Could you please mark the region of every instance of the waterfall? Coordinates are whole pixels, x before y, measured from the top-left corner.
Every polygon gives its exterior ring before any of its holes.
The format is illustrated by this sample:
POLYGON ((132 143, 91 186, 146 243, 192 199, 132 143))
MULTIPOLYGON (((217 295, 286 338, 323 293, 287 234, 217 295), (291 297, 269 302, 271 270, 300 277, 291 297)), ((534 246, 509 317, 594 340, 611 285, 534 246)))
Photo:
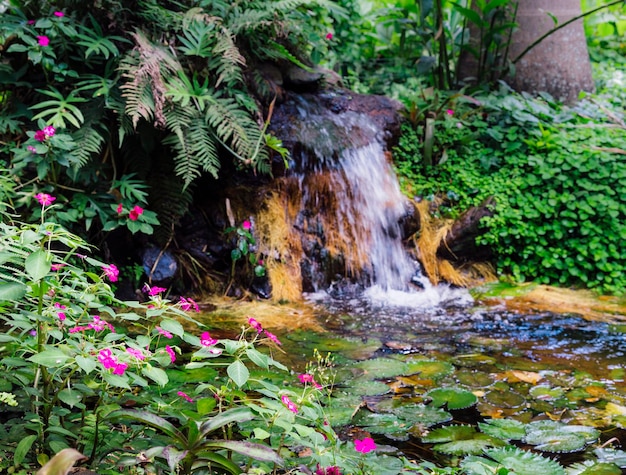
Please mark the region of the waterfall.
POLYGON ((367 287, 377 286, 383 289, 407 290, 418 269, 418 264, 403 247, 401 221, 406 214, 406 198, 402 195, 397 178, 384 150, 382 133, 366 115, 348 111, 332 112, 313 101, 296 98, 294 102, 296 112, 289 122, 289 133, 299 145, 293 147, 289 178, 297 180, 299 214, 295 224, 309 239, 307 246, 316 256, 310 258, 312 290, 319 290, 336 276, 351 278, 367 287))

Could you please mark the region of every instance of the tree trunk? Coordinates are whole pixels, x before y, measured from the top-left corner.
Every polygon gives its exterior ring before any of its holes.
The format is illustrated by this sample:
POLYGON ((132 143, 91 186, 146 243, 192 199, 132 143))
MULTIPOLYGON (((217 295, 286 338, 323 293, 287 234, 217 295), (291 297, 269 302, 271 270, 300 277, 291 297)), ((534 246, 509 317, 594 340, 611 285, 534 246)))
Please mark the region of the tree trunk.
MULTIPOLYGON (((534 47, 515 64, 515 75, 509 80, 512 87, 519 91, 533 92, 546 91, 556 98, 568 102, 575 101, 581 91, 594 91, 594 85, 582 19, 566 26, 548 37, 534 47)), ((513 35, 509 58, 514 61, 527 47, 556 25, 548 13, 556 16, 559 25, 582 14, 580 0, 524 0, 519 2, 516 21, 519 26, 513 35)))

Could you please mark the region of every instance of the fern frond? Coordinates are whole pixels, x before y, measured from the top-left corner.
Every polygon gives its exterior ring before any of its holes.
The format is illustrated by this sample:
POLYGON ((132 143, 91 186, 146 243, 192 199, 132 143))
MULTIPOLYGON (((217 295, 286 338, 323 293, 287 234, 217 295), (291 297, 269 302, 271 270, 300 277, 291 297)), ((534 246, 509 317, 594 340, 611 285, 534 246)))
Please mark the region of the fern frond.
POLYGON ((121 87, 123 97, 127 100, 126 112, 131 118, 134 129, 141 118, 150 121, 154 118, 155 125, 161 127, 165 126, 165 119, 163 112, 165 101, 166 88, 165 81, 183 68, 178 62, 165 48, 151 43, 142 33, 138 32, 132 35, 136 43, 136 47, 119 63, 123 78, 127 80, 121 87))
POLYGON ((198 163, 204 171, 210 173, 217 179, 217 173, 220 167, 220 163, 216 144, 212 138, 211 133, 205 121, 199 118, 191 122, 187 135, 187 139, 190 153, 194 154, 198 163))
POLYGON ((229 87, 233 87, 236 83, 243 84, 243 78, 242 67, 245 67, 246 61, 235 43, 233 34, 226 28, 221 27, 217 32, 217 41, 213 49, 214 55, 214 60, 209 62, 209 67, 217 72, 217 79, 215 85, 216 88, 222 83, 229 87))
POLYGON ((240 108, 235 99, 227 97, 221 97, 216 94, 215 100, 205 112, 205 116, 207 123, 211 126, 219 140, 227 146, 242 159, 247 159, 254 146, 250 138, 250 131, 258 130, 258 126, 244 110, 240 108))

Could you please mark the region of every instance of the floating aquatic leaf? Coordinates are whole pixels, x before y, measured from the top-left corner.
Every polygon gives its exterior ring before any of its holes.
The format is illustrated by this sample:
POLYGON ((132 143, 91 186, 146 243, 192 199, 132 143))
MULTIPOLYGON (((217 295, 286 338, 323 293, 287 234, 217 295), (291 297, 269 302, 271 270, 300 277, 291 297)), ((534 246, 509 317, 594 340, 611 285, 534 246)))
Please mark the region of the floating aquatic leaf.
POLYGON ((507 378, 510 382, 521 381, 533 384, 537 384, 543 378, 540 373, 532 371, 511 370, 506 373, 507 378))
POLYGON ((567 475, 622 475, 622 469, 613 463, 605 463, 593 461, 585 461, 583 462, 574 464, 566 468, 567 475))
POLYGON ((534 445, 537 450, 550 452, 567 453, 581 450, 589 443, 595 440, 599 437, 599 432, 590 427, 579 425, 567 425, 552 421, 536 421, 528 424, 526 429, 527 433, 524 441, 529 444, 534 445))
POLYGON ((379 381, 373 381, 366 377, 360 377, 347 382, 347 387, 342 390, 348 394, 364 396, 371 396, 380 395, 388 393, 390 389, 388 385, 379 381))
POLYGON ((408 374, 419 374, 420 377, 424 379, 432 379, 436 380, 454 373, 454 366, 448 362, 431 360, 408 360, 406 363, 408 367, 408 374))
POLYGON ((422 437, 422 441, 426 443, 435 443, 432 450, 452 455, 479 454, 488 448, 507 445, 504 441, 497 439, 486 434, 479 433, 471 426, 448 426, 433 431, 426 436, 422 437))
POLYGON ((626 468, 626 451, 614 449, 606 448, 598 448, 593 451, 599 462, 612 463, 616 464, 622 468, 626 468))
POLYGON ((431 404, 437 407, 447 405, 447 408, 452 410, 457 409, 464 409, 477 403, 477 397, 471 392, 463 389, 452 387, 448 387, 446 388, 438 388, 430 391, 425 395, 433 400, 431 404))
POLYGON ((486 434, 505 440, 522 440, 526 434, 525 424, 513 419, 489 419, 484 422, 479 422, 478 425, 481 431, 486 434))
POLYGON ((529 390, 529 394, 536 399, 552 401, 561 398, 564 394, 564 390, 561 388, 553 388, 547 385, 541 385, 533 387, 529 390))
POLYGON ((442 409, 406 401, 394 399, 386 399, 374 405, 375 410, 381 412, 392 412, 402 419, 410 422, 414 424, 419 424, 424 427, 429 427, 438 424, 450 421, 453 415, 442 409))
POLYGON ((563 467, 555 461, 534 453, 524 451, 518 448, 508 447, 487 450, 486 455, 498 462, 504 467, 514 473, 522 475, 565 475, 563 467))
POLYGON ((471 387, 486 387, 492 384, 493 380, 489 375, 482 372, 474 371, 460 371, 455 374, 456 379, 460 384, 471 387))
POLYGON ((360 396, 350 395, 343 393, 336 393, 336 397, 331 398, 329 403, 325 408, 326 416, 330 425, 336 427, 347 425, 352 422, 352 417, 363 403, 360 396))
POLYGON ((376 358, 373 359, 362 361, 353 365, 355 367, 364 371, 365 375, 371 379, 379 379, 390 378, 402 375, 409 374, 408 365, 404 362, 399 360, 388 358, 376 358))
POLYGON ((373 413, 366 410, 362 410, 353 418, 353 423, 358 426, 371 433, 382 434, 397 439, 408 439, 408 431, 413 424, 411 422, 401 419, 397 415, 389 413, 373 413))
POLYGON ((498 473, 498 468, 502 466, 495 461, 480 457, 471 455, 464 458, 460 465, 466 475, 493 475, 498 473))
POLYGON ((485 396, 485 400, 491 404, 497 407, 506 408, 514 408, 522 406, 526 402, 525 398, 518 393, 511 390, 505 391, 493 390, 495 391, 489 391, 485 396))

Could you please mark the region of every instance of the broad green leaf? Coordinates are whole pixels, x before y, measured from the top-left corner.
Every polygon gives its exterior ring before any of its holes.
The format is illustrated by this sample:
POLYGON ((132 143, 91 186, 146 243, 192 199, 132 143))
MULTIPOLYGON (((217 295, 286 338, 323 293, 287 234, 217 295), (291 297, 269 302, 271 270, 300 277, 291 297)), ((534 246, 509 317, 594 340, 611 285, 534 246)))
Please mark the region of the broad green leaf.
POLYGON ((279 466, 283 466, 285 461, 273 450, 268 446, 251 442, 243 441, 226 440, 222 441, 211 440, 211 441, 203 445, 227 449, 239 453, 256 460, 273 463, 279 466))
POLYGON ((430 391, 425 395, 433 400, 431 404, 437 407, 441 407, 447 404, 447 408, 452 410, 457 409, 464 409, 477 403, 477 397, 472 392, 462 389, 454 387, 450 387, 446 388, 438 388, 430 391))
POLYGON ((512 472, 525 475, 565 475, 563 467, 558 462, 531 452, 524 451, 518 448, 505 447, 487 450, 486 454, 512 472))
POLYGON ((179 443, 183 443, 186 441, 186 437, 171 423, 165 419, 150 412, 131 409, 123 409, 112 412, 107 417, 111 419, 124 418, 129 418, 148 425, 161 431, 179 443))
POLYGON ((205 437, 210 433, 219 428, 229 424, 237 422, 238 423, 248 421, 254 419, 254 415, 250 409, 246 407, 237 407, 223 412, 211 418, 203 423, 200 428, 200 436, 205 437))
POLYGON ((35 281, 39 281, 50 272, 52 260, 51 255, 47 251, 41 250, 37 250, 29 255, 26 259, 25 264, 25 269, 30 278, 35 281))
POLYGON ((131 388, 128 382, 128 377, 125 375, 117 375, 107 372, 103 372, 103 379, 112 386, 126 389, 130 390, 131 388))
POLYGON ((438 379, 451 374, 454 372, 454 366, 446 361, 417 360, 413 361, 407 361, 408 369, 408 374, 418 373, 422 379, 438 379))
POLYGON ((74 359, 78 365, 84 372, 88 374, 92 372, 97 366, 97 362, 95 358, 89 358, 79 355, 74 359))
POLYGON ((449 421, 453 418, 451 414, 443 409, 416 403, 404 400, 385 399, 375 405, 376 411, 386 412, 390 412, 394 414, 405 421, 409 421, 413 424, 418 424, 424 427, 428 427, 449 421))
POLYGON ((174 320, 170 319, 163 319, 160 324, 160 328, 180 337, 182 337, 184 333, 184 329, 180 323, 174 320))
POLYGON ((236 360, 227 367, 227 373, 230 378, 240 387, 244 385, 248 380, 250 375, 248 369, 242 361, 236 360))
POLYGON ((250 359, 253 363, 262 368, 268 369, 269 365, 269 357, 261 353, 257 350, 253 348, 246 348, 246 354, 250 359))
POLYGON ((402 361, 389 358, 377 358, 373 359, 367 360, 354 364, 353 366, 364 371, 364 377, 371 379, 379 379, 395 377, 396 376, 409 374, 409 365, 402 361))
POLYGON ((606 463, 589 460, 577 463, 576 463, 566 468, 567 475, 622 475, 623 473, 620 467, 612 463, 606 463))
POLYGON ((142 368, 142 374, 158 384, 162 387, 168 383, 169 379, 165 371, 161 369, 148 364, 142 368))
POLYGON ((45 367, 50 368, 63 366, 71 357, 67 355, 62 351, 56 348, 52 348, 43 351, 32 356, 28 358, 28 360, 45 367))
POLYGON ((587 444, 595 440, 600 436, 597 430, 590 427, 578 425, 567 425, 552 421, 536 421, 528 424, 526 430, 526 435, 523 441, 531 445, 534 445, 536 449, 541 451, 565 453, 577 451, 584 449, 587 444))
POLYGON ((16 448, 13 457, 13 465, 17 466, 21 465, 26 456, 31 450, 33 444, 38 437, 35 435, 28 435, 21 439, 16 448))
POLYGON ((481 431, 486 434, 505 440, 522 440, 526 434, 525 424, 513 419, 488 419, 483 422, 479 422, 478 425, 481 431))
POLYGON ((58 393, 58 398, 63 402, 69 406, 73 407, 79 403, 82 399, 82 394, 76 390, 69 388, 65 388, 58 393))
POLYGON ((18 301, 22 299, 26 293, 28 289, 26 285, 16 282, 10 282, 6 283, 0 283, 0 301, 18 301))
POLYGON ((388 385, 380 381, 373 381, 368 377, 362 377, 346 382, 347 387, 342 389, 345 393, 353 395, 368 396, 374 396, 388 393, 390 389, 388 385))
POLYGON ((471 455, 464 458, 460 465, 461 467, 467 475, 494 475, 498 473, 498 468, 500 465, 496 462, 487 458, 471 455))

